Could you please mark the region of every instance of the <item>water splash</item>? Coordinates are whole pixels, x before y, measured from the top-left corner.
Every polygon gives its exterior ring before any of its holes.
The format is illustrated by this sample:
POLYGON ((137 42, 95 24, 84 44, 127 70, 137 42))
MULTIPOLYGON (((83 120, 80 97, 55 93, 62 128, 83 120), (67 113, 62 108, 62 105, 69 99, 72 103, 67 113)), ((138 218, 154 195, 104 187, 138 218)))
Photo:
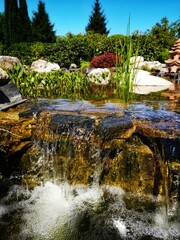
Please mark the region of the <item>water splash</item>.
MULTIPOLYGON (((146 237, 149 239, 177 239, 180 237, 179 224, 175 219, 169 223, 168 228, 164 225, 163 214, 158 207, 153 210, 146 206, 136 200, 132 207, 131 203, 140 196, 128 196, 121 188, 106 185, 101 187, 95 186, 87 187, 80 185, 72 186, 65 182, 60 184, 55 184, 47 181, 44 185, 36 187, 31 191, 21 187, 14 186, 6 197, 1 200, 1 216, 0 229, 4 234, 2 240, 7 239, 30 239, 34 240, 38 239, 57 240, 99 239, 100 240, 141 239, 146 237), (130 204, 126 200, 129 199, 130 204)), ((159 205, 158 199, 151 198, 151 205, 159 205)))

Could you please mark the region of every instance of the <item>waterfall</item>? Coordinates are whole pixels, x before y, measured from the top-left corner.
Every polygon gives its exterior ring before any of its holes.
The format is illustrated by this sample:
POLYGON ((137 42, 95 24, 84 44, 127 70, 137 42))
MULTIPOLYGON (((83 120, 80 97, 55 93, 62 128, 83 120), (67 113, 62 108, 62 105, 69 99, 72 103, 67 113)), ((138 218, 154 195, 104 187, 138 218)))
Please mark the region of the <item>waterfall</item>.
POLYGON ((179 149, 178 151, 179 138, 170 137, 159 130, 155 130, 142 124, 139 120, 140 116, 144 119, 149 115, 141 112, 135 117, 136 112, 132 113, 132 119, 129 112, 123 116, 114 115, 99 117, 91 117, 78 114, 74 115, 54 113, 50 117, 44 113, 39 116, 33 138, 33 145, 22 157, 21 162, 20 181, 14 182, 7 192, 0 199, 0 231, 2 240, 20 239, 41 240, 111 240, 160 239, 180 239, 180 220, 179 216, 180 188, 179 149))

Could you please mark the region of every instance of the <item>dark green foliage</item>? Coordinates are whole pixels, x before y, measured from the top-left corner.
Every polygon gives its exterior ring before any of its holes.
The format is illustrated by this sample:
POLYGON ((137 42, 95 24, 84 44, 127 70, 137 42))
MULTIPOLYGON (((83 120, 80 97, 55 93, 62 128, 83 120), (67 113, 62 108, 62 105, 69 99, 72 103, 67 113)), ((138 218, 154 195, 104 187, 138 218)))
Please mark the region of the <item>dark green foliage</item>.
MULTIPOLYGON (((110 52, 114 54, 118 54, 122 57, 122 48, 124 52, 125 50, 124 48, 127 37, 122 35, 118 34, 108 37, 106 35, 102 35, 98 33, 94 34, 89 32, 88 34, 84 35, 80 34, 74 35, 70 33, 63 37, 57 37, 56 43, 40 43, 42 42, 28 43, 14 44, 10 46, 6 46, 0 45, 0 50, 2 55, 6 55, 17 56, 23 64, 27 65, 31 65, 32 61, 36 60, 40 58, 44 59, 49 61, 58 63, 60 67, 64 67, 69 68, 70 64, 73 63, 77 64, 80 68, 80 62, 85 61, 90 62, 94 56, 98 56, 106 52, 110 52)), ((138 51, 138 55, 143 56, 145 60, 150 61, 154 60, 158 60, 163 63, 167 59, 169 58, 169 51, 173 46, 176 39, 178 22, 175 23, 176 27, 170 29, 174 32, 171 39, 170 37, 168 42, 164 45, 163 35, 161 37, 161 42, 156 36, 154 32, 152 36, 151 30, 145 33, 134 32, 132 35, 132 55, 137 56, 137 49, 138 51)), ((164 33, 164 38, 166 38, 166 30, 164 33)), ((174 24, 170 24, 170 26, 174 26, 174 24)), ((156 32, 158 33, 160 29, 156 32)))
POLYGON ((106 26, 107 20, 106 22, 106 18, 102 10, 101 11, 101 6, 99 0, 95 0, 94 7, 93 5, 93 10, 91 16, 90 16, 88 25, 86 27, 86 32, 93 31, 91 32, 102 34, 108 35, 109 34, 109 30, 107 30, 106 26))
POLYGON ((20 41, 23 42, 30 42, 32 40, 31 27, 31 22, 28 15, 27 5, 26 0, 19 0, 19 18, 20 34, 20 41))
POLYGON ((174 22, 170 25, 170 28, 175 38, 180 38, 180 19, 174 22))
POLYGON ((5 33, 5 41, 6 45, 10 45, 15 43, 32 41, 31 40, 31 23, 28 14, 26 0, 19 0, 19 8, 17 0, 5 0, 5 19, 4 23, 5 33))
POLYGON ((8 45, 12 43, 16 43, 19 42, 20 35, 19 28, 19 18, 17 0, 5 0, 5 43, 8 45))
POLYGON ((4 13, 0 13, 0 41, 1 43, 5 43, 5 36, 4 21, 4 13))
POLYGON ((44 42, 50 43, 55 42, 55 31, 53 31, 53 29, 54 25, 50 23, 49 17, 45 9, 45 3, 41 1, 40 0, 38 6, 38 10, 37 12, 33 12, 32 25, 32 29, 33 41, 44 42))
POLYGON ((169 51, 172 47, 173 46, 175 41, 179 35, 180 24, 179 20, 171 24, 169 24, 169 22, 167 18, 162 18, 160 23, 156 23, 152 28, 152 29, 142 34, 140 34, 137 32, 134 33, 132 37, 133 41, 134 50, 135 50, 135 46, 139 48, 139 55, 143 56, 146 60, 157 60, 163 63, 165 60, 169 58, 169 51))

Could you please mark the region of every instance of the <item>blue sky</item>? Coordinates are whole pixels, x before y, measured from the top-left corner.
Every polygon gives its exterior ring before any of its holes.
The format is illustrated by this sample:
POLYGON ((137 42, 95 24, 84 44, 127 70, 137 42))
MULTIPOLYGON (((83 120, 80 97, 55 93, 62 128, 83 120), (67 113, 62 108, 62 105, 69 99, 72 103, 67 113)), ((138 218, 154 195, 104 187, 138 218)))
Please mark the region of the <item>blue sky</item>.
MULTIPOLYGON (((109 35, 118 34, 126 34, 128 21, 130 15, 131 21, 131 32, 138 30, 143 32, 151 28, 164 17, 167 17, 170 23, 180 19, 180 0, 175 0, 171 1, 167 0, 100 0, 101 6, 104 13, 108 22, 107 25, 107 29, 111 31, 109 35)), ((95 0, 44 0, 47 13, 49 14, 50 21, 54 24, 54 30, 56 31, 56 35, 60 35, 63 36, 70 32, 74 34, 82 33, 83 35, 85 32, 85 28, 88 23, 91 13, 93 4, 95 0)), ((32 18, 32 12, 37 10, 39 0, 26 0, 28 5, 29 17, 32 18)), ((2 2, 0 5, 0 12, 4 12, 4 0, 0 0, 2 2)))

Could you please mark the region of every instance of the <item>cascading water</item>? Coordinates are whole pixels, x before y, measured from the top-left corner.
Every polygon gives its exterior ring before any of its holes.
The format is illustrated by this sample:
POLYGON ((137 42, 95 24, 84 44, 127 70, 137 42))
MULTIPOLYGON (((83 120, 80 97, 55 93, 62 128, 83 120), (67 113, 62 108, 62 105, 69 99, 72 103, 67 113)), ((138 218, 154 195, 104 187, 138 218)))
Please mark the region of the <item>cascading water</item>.
MULTIPOLYGON (((58 126, 54 131, 56 136, 52 141, 35 140, 33 147, 37 150, 37 155, 36 159, 31 161, 31 166, 28 172, 23 174, 22 178, 22 182, 26 183, 27 179, 26 174, 32 178, 31 181, 39 183, 33 187, 28 184, 17 185, 12 185, 7 194, 0 199, 0 239, 3 240, 28 240, 102 240, 114 240, 127 239, 131 240, 140 239, 159 239, 175 240, 180 239, 179 196, 180 190, 179 178, 180 174, 177 168, 171 182, 172 188, 174 188, 173 195, 169 202, 169 175, 168 171, 172 170, 167 160, 165 172, 164 183, 164 196, 147 194, 138 191, 133 192, 124 190, 120 187, 102 181, 105 174, 104 171, 110 171, 106 163, 112 162, 113 166, 117 167, 114 162, 122 155, 123 149, 118 149, 114 148, 110 151, 107 146, 102 151, 101 147, 103 143, 98 138, 94 139, 91 135, 92 132, 86 118, 82 118, 76 127, 67 124, 58 126), (82 128, 86 125, 86 131, 82 128), (82 175, 84 180, 80 182, 82 175), (89 183, 85 185, 85 180, 89 183), (82 167, 82 171, 78 170, 82 167), (59 133, 63 130, 62 134, 59 133)), ((131 166, 133 159, 128 159, 128 173, 133 177, 131 166)), ((115 179, 115 170, 111 177, 115 179)), ((137 139, 133 137, 133 142, 137 139)))

